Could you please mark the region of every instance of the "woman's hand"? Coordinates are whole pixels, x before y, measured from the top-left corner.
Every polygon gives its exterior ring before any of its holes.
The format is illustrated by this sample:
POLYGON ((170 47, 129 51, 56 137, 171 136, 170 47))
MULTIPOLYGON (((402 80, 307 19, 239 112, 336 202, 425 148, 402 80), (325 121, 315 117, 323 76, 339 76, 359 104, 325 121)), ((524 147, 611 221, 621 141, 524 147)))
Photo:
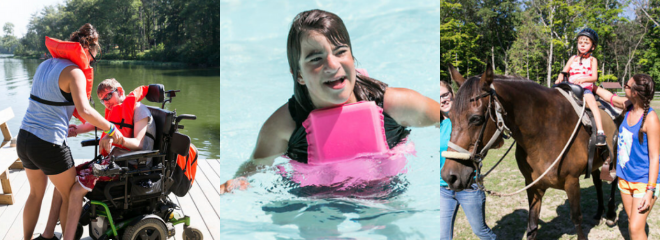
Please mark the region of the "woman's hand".
POLYGON ((246 177, 239 177, 237 178, 228 180, 228 181, 221 185, 220 186, 220 194, 229 193, 231 193, 234 189, 245 190, 249 187, 249 183, 246 177))
POLYGON ((113 132, 115 133, 111 136, 115 143, 118 144, 123 145, 124 139, 124 137, 121 132, 117 129, 113 132))
POLYGON ((70 124, 68 130, 68 137, 76 137, 77 135, 77 125, 73 124, 70 124))
POLYGON ((650 207, 652 203, 654 191, 646 191, 646 193, 639 203, 638 209, 639 213, 643 213, 647 211, 650 207))
POLYGON ((108 153, 110 153, 114 140, 113 138, 106 135, 99 141, 99 147, 102 149, 106 149, 104 150, 108 153))

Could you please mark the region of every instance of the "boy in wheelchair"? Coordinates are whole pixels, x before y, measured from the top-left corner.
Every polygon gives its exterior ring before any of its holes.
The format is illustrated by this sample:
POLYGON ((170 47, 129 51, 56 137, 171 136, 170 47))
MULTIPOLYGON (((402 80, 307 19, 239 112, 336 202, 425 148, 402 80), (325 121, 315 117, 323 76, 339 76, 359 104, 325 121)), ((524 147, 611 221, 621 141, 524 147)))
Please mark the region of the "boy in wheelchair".
MULTIPOLYGON (((90 161, 76 166, 78 184, 74 184, 71 190, 68 217, 72 223, 78 222, 82 209, 82 201, 84 196, 93 189, 98 181, 112 181, 119 178, 115 176, 106 176, 98 177, 93 174, 94 168, 101 169, 107 169, 111 155, 116 156, 123 154, 129 151, 142 150, 149 150, 153 149, 156 132, 156 127, 151 113, 147 107, 139 102, 145 97, 148 91, 148 86, 141 86, 126 96, 123 87, 114 79, 107 79, 98 84, 97 95, 105 107, 105 118, 116 125, 108 133, 104 133, 99 142, 100 152, 104 157, 101 163, 94 163, 90 161), (113 142, 112 136, 115 131, 121 131, 124 137, 120 142, 113 142)), ((56 239, 53 234, 56 223, 58 219, 59 207, 61 203, 61 197, 58 191, 54 191, 52 204, 46 228, 43 235, 54 237, 50 239, 56 239)), ((70 125, 69 130, 69 137, 94 130, 94 126, 88 123, 77 125, 70 125)), ((76 231, 76 224, 71 224, 64 229, 63 239, 73 239, 76 231)), ((130 160, 128 164, 136 168, 138 163, 134 160, 130 160)), ((146 165, 151 166, 151 159, 147 159, 146 165)), ((39 239, 49 239, 40 235, 39 239)))

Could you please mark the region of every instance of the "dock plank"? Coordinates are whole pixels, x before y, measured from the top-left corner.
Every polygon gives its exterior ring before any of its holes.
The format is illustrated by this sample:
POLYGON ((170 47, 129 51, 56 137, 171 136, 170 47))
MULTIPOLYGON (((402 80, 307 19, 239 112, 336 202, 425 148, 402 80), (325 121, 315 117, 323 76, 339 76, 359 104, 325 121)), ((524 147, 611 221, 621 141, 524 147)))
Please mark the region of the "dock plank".
POLYGON ((184 215, 190 216, 191 220, 191 226, 193 226, 200 229, 206 240, 212 239, 215 240, 219 240, 219 238, 214 238, 212 234, 210 233, 209 228, 202 217, 204 212, 197 208, 194 201, 191 197, 191 193, 183 197, 177 197, 181 206, 182 206, 182 211, 184 215))
MULTIPOLYGON (((220 240, 219 226, 220 222, 218 184, 219 175, 215 172, 219 166, 219 161, 217 160, 200 160, 201 170, 198 170, 198 175, 191 191, 184 197, 177 197, 172 194, 170 198, 181 206, 183 213, 191 217, 191 224, 201 230, 205 239, 220 240), (217 166, 213 166, 215 162, 217 166), (209 189, 212 186, 213 190, 209 189)), ((29 183, 26 175, 25 170, 9 170, 9 177, 16 201, 14 205, 0 205, 0 240, 9 240, 22 239, 23 231, 22 220, 22 216, 25 203, 29 194, 29 183)), ((51 182, 49 183, 42 204, 39 219, 35 228, 35 234, 39 234, 44 230, 50 209, 52 198, 52 194, 55 189, 51 182)), ((182 239, 183 229, 183 224, 180 224, 175 227, 176 233, 174 237, 169 239, 182 239)), ((89 240, 88 227, 84 228, 83 240, 89 240)), ((55 230, 56 236, 61 237, 61 228, 58 224, 55 230)), ((87 160, 77 159, 76 165, 87 160)))
POLYGON ((7 235, 9 235, 9 229, 15 224, 21 225, 20 235, 22 235, 22 219, 19 223, 16 220, 20 214, 22 217, 23 208, 27 199, 30 190, 26 175, 23 170, 20 175, 11 182, 14 191, 15 204, 11 205, 0 215, 0 219, 2 219, 3 224, 0 224, 0 239, 17 239, 15 238, 6 238, 7 235))

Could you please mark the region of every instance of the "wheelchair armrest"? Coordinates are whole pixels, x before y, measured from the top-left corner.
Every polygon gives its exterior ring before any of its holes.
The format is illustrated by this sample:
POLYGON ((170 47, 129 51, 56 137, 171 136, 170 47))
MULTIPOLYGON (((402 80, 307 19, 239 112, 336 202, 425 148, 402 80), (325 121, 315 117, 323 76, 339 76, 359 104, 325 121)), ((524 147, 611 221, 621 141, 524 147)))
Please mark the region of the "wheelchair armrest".
POLYGON ((178 116, 177 116, 175 121, 176 123, 180 122, 182 119, 195 120, 196 120, 196 115, 188 114, 182 114, 178 116))
POLYGON ((161 156, 158 150, 142 150, 140 151, 133 151, 123 154, 114 157, 114 161, 123 161, 132 160, 140 158, 148 158, 161 156))
POLYGON ((81 142, 81 146, 83 147, 92 146, 98 145, 100 140, 99 138, 95 138, 97 139, 92 139, 84 140, 81 142))

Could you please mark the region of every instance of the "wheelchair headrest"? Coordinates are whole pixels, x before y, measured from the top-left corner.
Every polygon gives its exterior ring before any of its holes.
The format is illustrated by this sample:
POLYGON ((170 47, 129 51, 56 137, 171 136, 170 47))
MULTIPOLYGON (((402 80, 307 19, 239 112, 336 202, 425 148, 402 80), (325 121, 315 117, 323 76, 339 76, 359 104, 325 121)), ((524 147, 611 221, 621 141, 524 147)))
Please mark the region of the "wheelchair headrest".
POLYGON ((164 86, 161 84, 150 84, 149 87, 148 92, 146 96, 147 100, 151 102, 155 102, 160 103, 164 102, 165 98, 165 93, 164 86))
POLYGON ((190 145, 191 141, 189 137, 189 136, 182 134, 178 132, 175 132, 171 139, 171 151, 176 154, 183 156, 187 156, 189 153, 190 145))

